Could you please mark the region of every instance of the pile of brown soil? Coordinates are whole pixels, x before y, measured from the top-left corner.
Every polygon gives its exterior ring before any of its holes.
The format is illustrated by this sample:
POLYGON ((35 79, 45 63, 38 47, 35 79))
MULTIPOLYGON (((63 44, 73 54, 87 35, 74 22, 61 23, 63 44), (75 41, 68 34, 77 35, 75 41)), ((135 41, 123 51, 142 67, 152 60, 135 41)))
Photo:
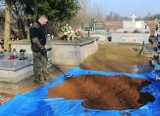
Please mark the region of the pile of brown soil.
POLYGON ((49 91, 48 96, 52 98, 53 97, 62 97, 66 99, 87 99, 82 104, 84 107, 92 109, 112 110, 116 110, 133 109, 138 108, 145 104, 149 101, 154 101, 155 99, 148 93, 141 93, 139 92, 139 88, 149 84, 150 82, 146 80, 142 79, 128 77, 123 75, 119 75, 114 77, 110 76, 94 75, 86 75, 84 76, 78 76, 74 78, 64 81, 64 84, 58 84, 54 87, 53 88, 49 88, 49 91))

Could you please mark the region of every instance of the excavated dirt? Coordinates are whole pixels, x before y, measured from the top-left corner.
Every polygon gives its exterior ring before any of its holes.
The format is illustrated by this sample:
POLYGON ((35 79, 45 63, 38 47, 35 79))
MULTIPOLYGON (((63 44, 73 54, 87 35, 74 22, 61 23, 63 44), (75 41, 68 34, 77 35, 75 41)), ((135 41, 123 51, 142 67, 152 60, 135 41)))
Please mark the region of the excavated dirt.
POLYGON ((94 75, 87 75, 83 76, 78 76, 74 78, 67 80, 64 81, 64 84, 58 84, 54 87, 53 88, 49 88, 49 92, 48 95, 50 98, 55 97, 62 97, 66 99, 86 99, 82 104, 84 107, 92 109, 111 110, 116 110, 133 109, 138 108, 145 104, 149 101, 153 101, 155 100, 153 96, 148 93, 143 93, 139 92, 139 89, 144 86, 148 85, 150 82, 143 79, 137 78, 133 78, 122 75, 114 76, 115 77, 110 76, 94 75))

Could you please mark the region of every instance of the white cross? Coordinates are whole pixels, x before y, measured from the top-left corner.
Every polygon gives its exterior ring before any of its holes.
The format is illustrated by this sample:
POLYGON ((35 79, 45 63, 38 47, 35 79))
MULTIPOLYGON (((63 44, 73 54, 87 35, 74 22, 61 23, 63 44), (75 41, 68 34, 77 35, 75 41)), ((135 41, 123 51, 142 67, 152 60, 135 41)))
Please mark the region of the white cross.
POLYGON ((135 19, 137 18, 135 14, 133 14, 131 18, 132 18, 132 23, 135 23, 135 19))

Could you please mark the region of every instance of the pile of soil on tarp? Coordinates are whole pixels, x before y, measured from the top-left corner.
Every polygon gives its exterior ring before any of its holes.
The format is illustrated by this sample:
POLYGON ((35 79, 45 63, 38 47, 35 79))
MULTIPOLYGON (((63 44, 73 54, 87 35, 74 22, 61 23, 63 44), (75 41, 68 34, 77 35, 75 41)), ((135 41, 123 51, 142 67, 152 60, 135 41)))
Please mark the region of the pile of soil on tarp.
POLYGON ((53 88, 49 88, 49 91, 48 96, 52 98, 55 97, 61 97, 67 99, 86 99, 82 104, 84 107, 92 109, 111 110, 118 110, 133 109, 138 108, 145 104, 149 101, 154 101, 155 99, 153 96, 148 93, 143 93, 139 92, 140 88, 149 84, 150 84, 150 82, 146 80, 138 78, 133 78, 122 75, 114 76, 91 75, 90 75, 87 75, 83 76, 78 76, 64 81, 64 84, 58 84, 54 87, 53 88))

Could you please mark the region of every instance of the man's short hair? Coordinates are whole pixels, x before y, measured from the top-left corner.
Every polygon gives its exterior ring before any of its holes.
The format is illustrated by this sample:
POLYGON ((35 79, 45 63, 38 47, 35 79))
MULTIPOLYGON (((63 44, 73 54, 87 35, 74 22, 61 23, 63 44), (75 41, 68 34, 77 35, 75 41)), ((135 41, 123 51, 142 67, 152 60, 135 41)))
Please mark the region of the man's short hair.
POLYGON ((48 20, 48 17, 46 15, 43 15, 39 16, 39 20, 41 18, 44 18, 48 20))

